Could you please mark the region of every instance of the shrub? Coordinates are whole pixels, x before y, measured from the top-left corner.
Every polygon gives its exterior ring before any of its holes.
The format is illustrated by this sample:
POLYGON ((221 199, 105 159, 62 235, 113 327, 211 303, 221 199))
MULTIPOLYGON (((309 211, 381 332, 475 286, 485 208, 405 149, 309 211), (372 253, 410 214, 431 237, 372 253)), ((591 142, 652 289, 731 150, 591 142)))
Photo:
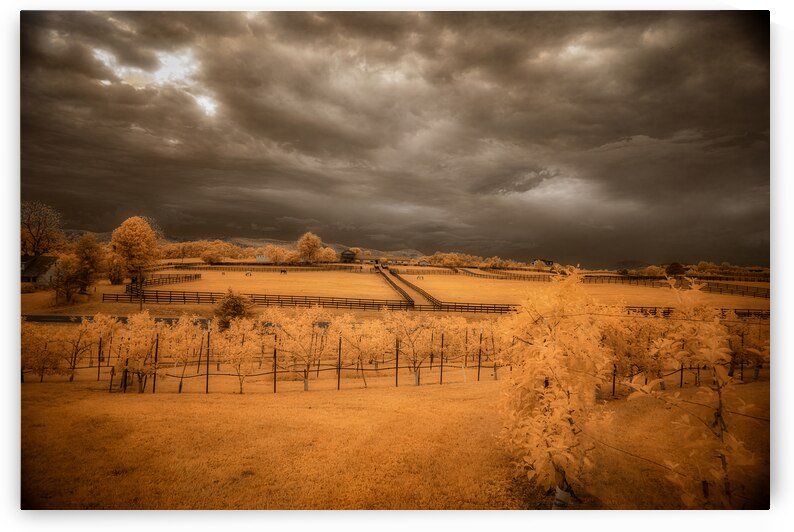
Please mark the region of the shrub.
POLYGON ((223 331, 229 327, 232 320, 238 318, 245 318, 251 315, 250 311, 253 305, 249 298, 241 294, 235 293, 230 289, 219 303, 215 309, 214 314, 218 321, 219 330, 223 331))

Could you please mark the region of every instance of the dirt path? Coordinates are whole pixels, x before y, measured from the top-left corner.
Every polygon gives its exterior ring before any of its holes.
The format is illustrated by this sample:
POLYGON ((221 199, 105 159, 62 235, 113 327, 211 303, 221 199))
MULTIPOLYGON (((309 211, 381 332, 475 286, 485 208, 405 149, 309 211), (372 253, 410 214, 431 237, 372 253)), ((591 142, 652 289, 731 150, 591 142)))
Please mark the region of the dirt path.
POLYGON ((407 292, 417 305, 432 305, 433 303, 426 298, 421 294, 412 288, 400 279, 394 276, 390 275, 390 279, 407 292))

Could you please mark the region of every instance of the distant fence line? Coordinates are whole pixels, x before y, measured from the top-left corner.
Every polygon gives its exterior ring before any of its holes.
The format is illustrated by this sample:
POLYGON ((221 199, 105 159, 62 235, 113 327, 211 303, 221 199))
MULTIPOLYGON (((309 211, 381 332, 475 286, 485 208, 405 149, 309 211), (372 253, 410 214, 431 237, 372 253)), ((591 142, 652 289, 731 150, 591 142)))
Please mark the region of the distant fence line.
POLYGON ((448 268, 439 268, 435 269, 427 268, 401 268, 389 268, 389 272, 390 270, 402 275, 456 275, 457 273, 454 269, 448 268))
POLYGON ((522 280, 538 282, 549 282, 553 279, 554 275, 531 275, 523 274, 501 273, 483 273, 475 272, 462 268, 460 268, 456 271, 462 274, 468 276, 479 278, 499 280, 522 280))
POLYGON ((144 280, 140 284, 134 281, 125 285, 125 293, 131 293, 137 290, 139 286, 151 286, 173 284, 196 281, 201 280, 201 274, 153 274, 144 280))
MULTIPOLYGON (((385 308, 397 310, 410 308, 410 304, 405 301, 373 299, 329 297, 317 296, 303 296, 256 294, 240 294, 249 298, 255 305, 268 306, 306 307, 320 306, 327 308, 336 308, 374 310, 385 308)), ((102 302, 139 302, 142 298, 144 303, 165 304, 215 304, 224 298, 228 294, 221 292, 202 292, 147 290, 138 291, 136 287, 130 293, 120 294, 103 294, 102 302)))
POLYGON ((407 302, 413 307, 415 303, 414 299, 401 287, 394 282, 389 276, 385 274, 381 268, 377 267, 376 266, 376 270, 381 277, 385 280, 390 287, 394 290, 407 302))
POLYGON ((390 271, 390 274, 427 299, 437 311, 446 312, 463 312, 486 313, 508 313, 516 310, 518 306, 507 304, 490 304, 468 303, 444 302, 433 296, 425 290, 403 278, 400 274, 395 271, 390 271))
POLYGON ((219 271, 246 272, 252 271, 261 272, 279 272, 285 270, 291 272, 340 271, 354 273, 374 273, 371 268, 367 268, 359 265, 335 265, 313 266, 286 266, 258 265, 254 264, 248 265, 214 264, 176 264, 168 268, 177 269, 219 271))
MULTIPOLYGON (((582 284, 619 284, 650 287, 655 288, 666 288, 670 285, 665 278, 646 276, 591 275, 584 274, 582 278, 582 284)), ((765 287, 745 286, 719 282, 706 281, 701 292, 764 298, 770 299, 770 289, 765 287)), ((494 274, 484 274, 467 270, 462 268, 457 270, 464 275, 480 278, 503 280, 519 280, 547 282, 552 280, 553 275, 529 275, 502 273, 494 274)), ((703 280, 701 277, 696 280, 703 280)))
POLYGON ((770 297, 770 289, 765 287, 759 287, 747 286, 724 283, 707 282, 705 286, 701 290, 705 292, 725 294, 739 295, 769 299, 770 297))

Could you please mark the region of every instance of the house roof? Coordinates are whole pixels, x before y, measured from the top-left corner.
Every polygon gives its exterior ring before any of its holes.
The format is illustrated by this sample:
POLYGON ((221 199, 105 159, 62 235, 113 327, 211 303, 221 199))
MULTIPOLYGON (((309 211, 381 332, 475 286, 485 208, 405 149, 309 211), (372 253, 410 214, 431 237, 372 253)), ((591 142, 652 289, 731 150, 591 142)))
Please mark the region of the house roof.
POLYGON ((54 265, 57 260, 57 257, 51 256, 40 256, 36 257, 28 256, 23 256, 21 260, 22 269, 21 271, 21 275, 27 277, 37 277, 44 274, 54 265))

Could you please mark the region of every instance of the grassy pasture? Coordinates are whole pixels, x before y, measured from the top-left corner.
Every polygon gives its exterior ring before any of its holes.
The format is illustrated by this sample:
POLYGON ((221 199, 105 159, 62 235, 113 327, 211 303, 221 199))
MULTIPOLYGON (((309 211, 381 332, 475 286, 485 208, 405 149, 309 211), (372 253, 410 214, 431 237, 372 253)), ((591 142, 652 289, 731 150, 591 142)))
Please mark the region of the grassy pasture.
MULTIPOLYGON (((295 389, 282 392, 234 394, 235 384, 217 385, 213 393, 160 394, 145 393, 108 394, 105 381, 92 381, 29 383, 22 384, 22 508, 149 509, 331 509, 493 509, 548 508, 552 499, 513 477, 510 461, 499 440, 499 382, 488 379, 467 384, 379 386, 362 389, 345 378, 341 391, 318 387, 307 393, 295 389)), ((633 401, 611 400, 606 403, 616 418, 610 426, 588 426, 586 432, 599 440, 593 457, 597 466, 577 493, 583 499, 573 507, 627 509, 680 507, 675 488, 664 478, 665 469, 626 454, 631 453, 660 463, 667 459, 683 460, 694 468, 697 462, 687 457, 685 436, 673 423, 682 413, 644 398, 633 401)), ((762 419, 734 416, 728 422, 759 459, 750 476, 748 507, 764 507, 769 495, 769 423, 762 419)), ((739 386, 741 398, 754 405, 748 414, 769 419, 769 384, 766 370, 759 382, 739 386)), ((693 398, 692 375, 687 375, 682 397, 693 398)), ((674 375, 668 385, 678 385, 674 375)))
MULTIPOLYGON (((443 301, 494 304, 498 303, 517 304, 544 289, 548 283, 516 280, 499 280, 483 279, 466 276, 435 276, 427 275, 421 279, 409 278, 410 281, 443 301)), ((582 287, 599 302, 605 304, 617 304, 622 302, 631 306, 675 306, 676 302, 674 294, 667 289, 617 284, 586 284, 582 287)), ((702 297, 707 304, 723 308, 738 308, 769 309, 769 299, 741 296, 703 293, 702 297)))
MULTIPOLYGON (((286 276, 276 272, 253 272, 249 278, 242 272, 201 271, 202 281, 157 286, 153 289, 183 291, 226 291, 229 287, 242 292, 287 295, 307 295, 398 300, 398 296, 379 275, 329 271, 313 272, 291 271, 286 276)), ((418 280, 416 275, 405 275, 407 280, 425 289, 443 301, 481 303, 517 303, 543 289, 548 284, 529 281, 481 279, 462 275, 428 275, 418 280)), ((124 293, 124 286, 111 286, 104 280, 97 285, 95 293, 77 297, 74 305, 54 305, 53 291, 40 291, 21 295, 21 310, 23 314, 94 314, 100 312, 107 314, 128 315, 138 311, 138 303, 102 303, 102 293, 124 293)), ((674 295, 665 289, 615 284, 587 284, 583 287, 600 302, 610 304, 624 303, 635 306, 675 306, 674 295)), ((742 296, 703 293, 704 301, 716 307, 733 308, 770 309, 769 299, 742 296)), ((212 316, 212 305, 146 304, 151 313, 158 316, 178 316, 185 312, 205 317, 212 316)), ((362 317, 377 315, 376 311, 352 311, 362 317)), ((184 269, 157 273, 185 273, 184 269)), ((485 315, 462 315, 468 318, 481 318, 485 315)), ((740 283, 761 286, 765 283, 740 283)), ((345 311, 330 310, 334 315, 345 311)))
MULTIPOLYGON (((200 281, 149 287, 153 289, 183 291, 201 291, 224 292, 230 288, 237 292, 263 294, 319 296, 400 300, 400 298, 379 275, 374 274, 327 271, 314 272, 292 271, 285 275, 278 272, 270 272, 252 271, 251 276, 246 276, 244 272, 199 271, 202 277, 200 281)), ((157 273, 186 273, 182 270, 165 270, 157 273)))

